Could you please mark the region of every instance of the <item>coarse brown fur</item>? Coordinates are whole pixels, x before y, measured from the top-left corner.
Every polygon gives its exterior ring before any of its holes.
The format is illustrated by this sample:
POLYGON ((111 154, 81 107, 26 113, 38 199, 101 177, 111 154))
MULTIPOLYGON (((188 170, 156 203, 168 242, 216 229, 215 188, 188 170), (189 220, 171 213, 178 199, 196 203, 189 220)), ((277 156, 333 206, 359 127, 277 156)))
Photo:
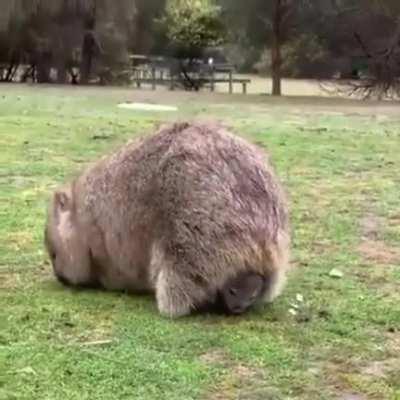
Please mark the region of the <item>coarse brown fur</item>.
POLYGON ((164 315, 175 317, 187 314, 216 294, 228 279, 242 272, 252 272, 268 279, 268 287, 263 296, 263 301, 271 301, 281 292, 287 272, 289 248, 289 232, 288 213, 285 194, 264 152, 215 123, 177 123, 162 128, 155 134, 122 147, 118 152, 99 161, 71 183, 56 192, 50 205, 45 233, 47 249, 51 257, 55 274, 62 282, 78 286, 99 286, 107 289, 155 292, 159 311, 164 315))

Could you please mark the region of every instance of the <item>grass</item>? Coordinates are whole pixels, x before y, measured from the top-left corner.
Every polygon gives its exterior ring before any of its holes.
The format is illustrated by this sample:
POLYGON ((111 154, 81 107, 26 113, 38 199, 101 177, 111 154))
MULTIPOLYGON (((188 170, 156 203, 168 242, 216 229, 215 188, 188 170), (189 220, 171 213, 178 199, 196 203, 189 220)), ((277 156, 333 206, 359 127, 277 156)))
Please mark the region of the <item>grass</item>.
POLYGON ((0 110, 0 399, 202 399, 206 400, 317 399, 400 399, 400 248, 399 179, 400 123, 397 105, 306 98, 276 99, 260 96, 237 96, 100 89, 48 88, 49 87, 1 86, 0 110), (153 298, 95 291, 77 291, 64 288, 54 280, 42 244, 45 209, 50 194, 56 186, 80 171, 86 164, 162 121, 174 119, 180 118, 215 117, 224 121, 250 140, 268 148, 291 197, 293 233, 293 271, 283 295, 273 304, 237 318, 204 315, 169 321, 158 315, 153 298), (138 112, 118 109, 115 104, 128 100, 160 102, 179 105, 179 113, 138 112), (328 275, 334 267, 343 273, 341 280, 328 275))

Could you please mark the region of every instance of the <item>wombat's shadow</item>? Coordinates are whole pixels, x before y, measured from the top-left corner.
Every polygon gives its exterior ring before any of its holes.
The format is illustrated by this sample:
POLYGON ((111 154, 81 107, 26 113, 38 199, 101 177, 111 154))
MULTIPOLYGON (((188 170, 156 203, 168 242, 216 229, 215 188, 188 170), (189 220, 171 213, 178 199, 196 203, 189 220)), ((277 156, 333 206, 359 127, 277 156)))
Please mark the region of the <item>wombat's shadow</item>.
MULTIPOLYGON (((134 300, 133 303, 138 300, 140 300, 141 305, 144 305, 148 312, 158 316, 156 304, 154 298, 154 294, 147 292, 138 293, 134 292, 117 290, 113 291, 105 290, 100 287, 83 287, 67 285, 67 286, 56 280, 46 281, 46 286, 50 291, 58 292, 67 290, 71 293, 79 294, 80 293, 90 293, 99 296, 110 296, 113 298, 126 298, 126 301, 134 300)), ((269 303, 265 304, 254 304, 251 308, 240 314, 232 314, 225 306, 221 298, 218 296, 214 302, 210 301, 206 302, 192 311, 189 315, 181 317, 180 320, 189 320, 194 317, 195 318, 208 317, 216 320, 220 320, 220 318, 228 318, 232 320, 237 319, 241 319, 248 316, 260 316, 266 313, 270 314, 273 309, 273 304, 269 303)), ((142 312, 143 310, 142 306, 140 308, 142 312)))

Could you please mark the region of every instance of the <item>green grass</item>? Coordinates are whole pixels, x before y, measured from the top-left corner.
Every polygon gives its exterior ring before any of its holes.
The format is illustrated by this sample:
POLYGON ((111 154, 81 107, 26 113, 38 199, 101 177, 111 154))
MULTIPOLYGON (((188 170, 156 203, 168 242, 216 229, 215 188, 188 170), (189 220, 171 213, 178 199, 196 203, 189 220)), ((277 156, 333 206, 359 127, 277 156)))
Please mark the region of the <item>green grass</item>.
POLYGON ((120 90, 1 86, 0 103, 0 399, 206 399, 349 399, 350 394, 358 394, 360 399, 400 399, 400 202, 400 119, 397 106, 322 99, 275 99, 259 96, 236 96, 120 90), (85 164, 114 149, 136 135, 153 129, 155 123, 178 118, 215 117, 236 128, 243 136, 267 148, 290 195, 293 230, 293 269, 286 289, 273 305, 257 309, 242 317, 196 316, 170 321, 159 316, 153 298, 95 291, 77 291, 64 288, 53 278, 42 244, 45 209, 50 194, 55 187, 81 170, 85 164), (116 104, 127 99, 178 104, 180 114, 140 112, 117 109, 116 104), (344 273, 341 279, 330 277, 329 273, 334 267, 344 273), (298 293, 304 296, 304 302, 298 302, 298 293), (292 315, 294 302, 298 313, 292 315))

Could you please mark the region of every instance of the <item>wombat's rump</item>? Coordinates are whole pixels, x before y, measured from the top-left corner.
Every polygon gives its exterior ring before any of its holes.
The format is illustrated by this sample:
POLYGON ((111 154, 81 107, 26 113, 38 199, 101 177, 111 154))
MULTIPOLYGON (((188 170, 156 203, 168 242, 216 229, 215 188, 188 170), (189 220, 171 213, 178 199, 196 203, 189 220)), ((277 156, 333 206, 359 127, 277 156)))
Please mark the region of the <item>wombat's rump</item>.
POLYGON ((169 316, 185 315, 214 296, 227 280, 242 272, 254 272, 269 281, 262 298, 269 302, 279 294, 285 280, 289 247, 289 229, 286 199, 278 180, 264 152, 229 132, 221 125, 210 123, 178 123, 163 128, 155 134, 140 141, 128 144, 115 154, 101 160, 68 185, 55 193, 49 209, 46 231, 46 242, 56 276, 64 283, 81 286, 99 286, 108 289, 121 289, 133 291, 155 291, 159 312, 169 316))

